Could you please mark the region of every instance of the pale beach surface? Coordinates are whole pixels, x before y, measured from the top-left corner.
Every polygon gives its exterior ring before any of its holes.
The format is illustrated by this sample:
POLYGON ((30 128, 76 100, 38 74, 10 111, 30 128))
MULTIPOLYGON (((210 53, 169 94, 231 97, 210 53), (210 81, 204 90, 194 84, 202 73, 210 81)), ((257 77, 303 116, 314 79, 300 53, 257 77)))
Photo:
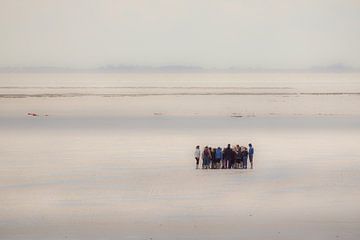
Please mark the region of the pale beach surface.
POLYGON ((360 74, 308 74, 304 73, 201 74, 14 74, 0 74, 0 239, 222 239, 272 239, 301 240, 342 239, 357 240, 360 236, 360 74), (250 142, 255 145, 255 170, 196 170, 193 155, 195 145, 224 146, 228 143, 245 145, 250 142), (38 113, 37 117, 28 116, 27 113, 38 113))

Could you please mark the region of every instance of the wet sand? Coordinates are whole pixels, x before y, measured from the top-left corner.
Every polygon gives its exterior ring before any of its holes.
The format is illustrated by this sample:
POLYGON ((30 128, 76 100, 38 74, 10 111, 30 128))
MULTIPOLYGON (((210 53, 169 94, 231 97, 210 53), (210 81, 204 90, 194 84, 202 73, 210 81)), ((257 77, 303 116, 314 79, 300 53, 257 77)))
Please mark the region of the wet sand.
POLYGON ((1 76, 0 94, 64 94, 68 92, 96 94, 164 94, 159 96, 105 97, 100 95, 9 98, 0 98, 0 157, 0 238, 6 239, 243 239, 359 239, 360 213, 360 155, 359 151, 360 133, 359 96, 350 94, 298 95, 231 95, 218 93, 241 92, 282 92, 360 92, 357 76, 253 76, 216 76, 224 82, 197 74, 183 78, 174 75, 167 84, 165 76, 147 77, 129 76, 98 76, 87 83, 88 89, 75 89, 89 77, 56 75, 56 79, 77 79, 65 81, 66 90, 48 83, 59 83, 50 76, 34 74, 24 80, 24 76, 1 76), (247 144, 249 141, 255 145, 255 170, 195 170, 193 152, 195 144, 219 146, 229 143, 247 144), (214 95, 178 95, 180 84, 191 92, 201 92, 201 85, 205 83, 222 86, 226 89, 210 89, 214 95), (311 88, 292 83, 291 79, 317 79, 311 88), (114 87, 137 87, 140 83, 154 88, 127 89, 114 87), (39 113, 38 117, 27 116, 28 111, 39 113), (344 84, 340 89, 336 79, 344 84))

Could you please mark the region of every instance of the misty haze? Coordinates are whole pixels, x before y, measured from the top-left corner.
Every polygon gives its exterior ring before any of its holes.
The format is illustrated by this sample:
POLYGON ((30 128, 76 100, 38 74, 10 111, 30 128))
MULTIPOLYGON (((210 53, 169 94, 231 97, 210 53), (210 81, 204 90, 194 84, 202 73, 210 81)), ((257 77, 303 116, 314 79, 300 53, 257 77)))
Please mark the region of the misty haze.
POLYGON ((207 1, 203 0, 187 1, 109 1, 51 1, 17 1, 1 0, 0 15, 0 201, 0 239, 163 239, 217 239, 356 240, 360 238, 360 155, 359 150, 360 134, 360 5, 358 1, 251 1, 243 0, 207 1))

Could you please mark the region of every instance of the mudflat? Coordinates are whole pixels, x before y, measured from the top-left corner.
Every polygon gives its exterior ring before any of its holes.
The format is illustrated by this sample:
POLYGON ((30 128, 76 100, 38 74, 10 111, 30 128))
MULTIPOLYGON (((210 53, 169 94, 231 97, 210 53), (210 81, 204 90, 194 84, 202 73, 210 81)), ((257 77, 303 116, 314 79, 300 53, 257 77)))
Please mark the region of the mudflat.
POLYGON ((237 239, 359 239, 360 235, 360 154, 358 150, 360 141, 360 74, 113 74, 0 74, 0 216, 0 237, 6 239, 237 239), (195 145, 221 147, 229 143, 243 145, 253 142, 255 149, 255 168, 244 170, 196 170, 193 155, 195 145))

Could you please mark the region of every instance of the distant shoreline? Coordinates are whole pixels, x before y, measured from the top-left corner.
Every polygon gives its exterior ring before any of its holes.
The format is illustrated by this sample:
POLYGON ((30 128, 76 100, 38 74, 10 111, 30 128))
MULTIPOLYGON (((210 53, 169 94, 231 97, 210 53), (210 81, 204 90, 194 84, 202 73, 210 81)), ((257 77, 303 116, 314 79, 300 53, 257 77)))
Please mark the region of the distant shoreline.
POLYGON ((3 73, 139 73, 178 73, 190 74, 201 73, 209 73, 214 74, 219 73, 223 74, 252 73, 256 74, 265 73, 315 73, 360 73, 360 68, 356 68, 340 65, 323 66, 317 67, 293 69, 260 68, 243 68, 239 67, 221 68, 206 68, 195 66, 178 66, 176 65, 155 67, 149 66, 125 66, 122 65, 118 66, 109 66, 93 68, 77 68, 55 67, 48 66, 40 67, 0 67, 0 74, 3 73))

